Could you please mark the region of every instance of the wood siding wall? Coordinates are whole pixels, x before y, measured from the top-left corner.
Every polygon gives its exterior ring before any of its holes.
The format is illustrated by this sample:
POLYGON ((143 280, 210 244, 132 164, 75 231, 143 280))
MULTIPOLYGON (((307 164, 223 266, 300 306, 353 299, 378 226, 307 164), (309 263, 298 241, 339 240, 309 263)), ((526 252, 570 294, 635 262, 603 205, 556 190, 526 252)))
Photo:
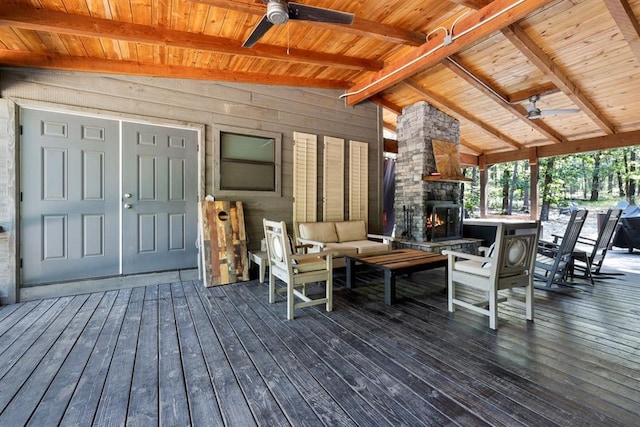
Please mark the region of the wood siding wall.
MULTIPOLYGON (((218 124, 282 133, 282 197, 237 197, 245 203, 245 217, 250 249, 259 247, 262 236, 262 218, 282 219, 292 223, 293 131, 317 134, 320 141, 326 136, 365 141, 369 144, 369 226, 372 232, 380 232, 382 228, 381 186, 382 166, 380 115, 377 107, 369 103, 349 108, 339 99, 340 91, 257 85, 250 85, 174 79, 116 76, 51 71, 7 69, 0 71, 0 93, 2 97, 12 99, 19 106, 50 108, 54 107, 74 113, 99 113, 112 116, 156 122, 161 125, 166 122, 205 126, 206 165, 205 193, 215 195, 212 181, 213 125, 218 124)), ((0 131, 0 162, 10 161, 15 157, 13 137, 4 137, 5 129, 0 131)), ((0 297, 9 297, 3 274, 11 261, 7 257, 0 237, 0 297)), ((15 202, 0 203, 0 219, 14 222, 15 202)), ((8 176, 0 175, 0 188, 6 192, 6 182, 16 182, 16 171, 8 168, 8 176)), ((322 194, 322 176, 318 176, 318 195, 322 194)), ((322 171, 322 152, 320 147, 318 170, 322 171)), ((318 212, 321 220, 322 201, 318 200, 318 212)), ((344 174, 348 180, 348 170, 335 172, 344 174)), ((0 120, 6 120, 4 112, 0 120)), ((344 196, 348 199, 348 187, 344 196)))

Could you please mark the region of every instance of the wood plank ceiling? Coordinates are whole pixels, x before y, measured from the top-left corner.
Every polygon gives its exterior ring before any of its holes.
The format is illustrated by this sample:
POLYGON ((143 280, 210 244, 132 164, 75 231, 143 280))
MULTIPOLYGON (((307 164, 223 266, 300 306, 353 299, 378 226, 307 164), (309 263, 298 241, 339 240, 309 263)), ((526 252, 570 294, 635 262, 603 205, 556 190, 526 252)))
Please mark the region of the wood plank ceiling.
POLYGON ((393 131, 403 107, 425 100, 461 121, 463 161, 468 164, 489 163, 613 147, 640 144, 640 0, 300 0, 306 5, 332 9, 356 15, 352 26, 291 20, 283 25, 275 25, 252 49, 241 46, 265 13, 265 2, 258 0, 5 0, 0 3, 0 65, 9 66, 167 77, 342 89, 348 106, 368 100, 384 106, 384 126, 393 131), (574 114, 548 115, 533 120, 527 117, 528 98, 534 95, 541 97, 536 105, 540 110, 580 109, 574 114))

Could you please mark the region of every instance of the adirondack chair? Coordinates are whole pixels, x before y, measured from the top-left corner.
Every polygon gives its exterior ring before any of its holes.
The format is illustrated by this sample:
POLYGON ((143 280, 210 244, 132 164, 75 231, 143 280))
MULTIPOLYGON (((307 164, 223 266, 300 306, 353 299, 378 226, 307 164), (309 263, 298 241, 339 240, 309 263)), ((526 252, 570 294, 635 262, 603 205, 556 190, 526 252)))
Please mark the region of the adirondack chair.
POLYGON ((579 236, 576 247, 573 251, 569 274, 574 277, 574 269, 584 272, 584 278, 589 278, 593 285, 593 275, 599 275, 604 260, 622 213, 622 209, 609 209, 603 218, 599 233, 595 239, 579 236))
POLYGON ((569 285, 566 279, 567 272, 572 259, 572 255, 578 238, 588 214, 587 210, 581 209, 572 212, 569 222, 561 239, 557 242, 540 240, 538 243, 538 249, 536 259, 534 276, 537 282, 543 283, 534 286, 539 289, 550 290, 566 290, 563 286, 569 285))
POLYGON ((325 304, 327 311, 332 311, 332 292, 333 288, 332 275, 333 268, 332 262, 335 251, 324 251, 319 253, 305 254, 294 253, 287 231, 285 223, 262 219, 267 246, 267 253, 269 265, 269 303, 274 303, 276 299, 276 293, 286 293, 287 307, 287 319, 293 320, 295 309, 314 305, 325 304), (307 283, 325 281, 325 296, 320 298, 312 298, 307 295, 307 283), (284 282, 286 287, 276 287, 276 277, 284 282), (302 300, 301 302, 296 302, 295 298, 302 300))
POLYGON ((478 313, 489 316, 489 325, 491 329, 497 329, 497 303, 506 301, 506 297, 499 298, 498 294, 500 290, 518 287, 525 287, 526 320, 533 320, 533 271, 540 224, 538 221, 534 230, 530 224, 506 223, 498 223, 493 250, 481 256, 446 250, 441 253, 448 255, 448 311, 454 312, 456 306, 464 307, 478 313), (468 299, 463 300, 457 295, 458 285, 485 292, 488 299, 477 302, 472 302, 468 299))

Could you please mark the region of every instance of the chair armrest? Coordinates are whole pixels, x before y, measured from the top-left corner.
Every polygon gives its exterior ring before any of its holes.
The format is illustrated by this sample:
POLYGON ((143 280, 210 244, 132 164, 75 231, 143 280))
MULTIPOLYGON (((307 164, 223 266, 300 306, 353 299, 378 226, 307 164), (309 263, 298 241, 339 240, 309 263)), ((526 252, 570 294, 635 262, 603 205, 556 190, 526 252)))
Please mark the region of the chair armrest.
POLYGON ((293 255, 290 257, 294 260, 312 259, 321 258, 333 257, 338 255, 338 251, 324 251, 320 252, 307 254, 299 254, 293 255))
POLYGON ((488 262, 486 263, 490 263, 494 260, 489 257, 484 257, 480 256, 456 251, 445 250, 441 252, 444 255, 448 255, 450 260, 452 260, 456 258, 460 258, 466 260, 470 260, 477 261, 483 263, 488 262))
POLYGON ((577 240, 580 243, 585 244, 589 244, 594 245, 596 242, 596 240, 591 238, 579 236, 577 240))
POLYGON ((317 248, 322 249, 326 247, 326 243, 324 242, 315 241, 298 237, 297 240, 297 244, 300 245, 309 245, 311 246, 307 248, 315 247, 319 247, 317 248))
POLYGON ((367 237, 370 239, 382 240, 384 244, 385 243, 389 244, 392 240, 392 237, 390 236, 381 235, 373 234, 367 234, 367 237))
POLYGON ((557 244, 557 243, 544 240, 539 240, 538 242, 538 246, 539 248, 550 249, 558 249, 560 245, 557 244))
POLYGON ((562 239, 564 236, 562 235, 552 234, 553 238, 554 238, 553 241, 554 244, 558 244, 558 241, 562 239))
POLYGON ((299 253, 303 254, 307 253, 307 250, 312 248, 315 246, 311 244, 298 244, 293 247, 297 255, 299 253))
POLYGON ((490 249, 490 247, 480 246, 479 245, 478 250, 481 254, 486 254, 490 249))

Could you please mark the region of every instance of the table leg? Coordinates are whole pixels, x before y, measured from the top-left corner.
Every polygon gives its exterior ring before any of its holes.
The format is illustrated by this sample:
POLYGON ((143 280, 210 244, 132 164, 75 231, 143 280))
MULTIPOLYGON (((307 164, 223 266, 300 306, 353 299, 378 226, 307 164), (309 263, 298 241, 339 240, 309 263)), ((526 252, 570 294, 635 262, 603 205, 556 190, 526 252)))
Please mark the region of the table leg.
POLYGON ((384 271, 385 287, 385 303, 388 305, 394 304, 396 301, 396 276, 392 271, 388 269, 384 271))
POLYGON ((355 263, 352 258, 346 257, 345 256, 346 264, 346 287, 349 289, 353 289, 355 286, 355 263))

